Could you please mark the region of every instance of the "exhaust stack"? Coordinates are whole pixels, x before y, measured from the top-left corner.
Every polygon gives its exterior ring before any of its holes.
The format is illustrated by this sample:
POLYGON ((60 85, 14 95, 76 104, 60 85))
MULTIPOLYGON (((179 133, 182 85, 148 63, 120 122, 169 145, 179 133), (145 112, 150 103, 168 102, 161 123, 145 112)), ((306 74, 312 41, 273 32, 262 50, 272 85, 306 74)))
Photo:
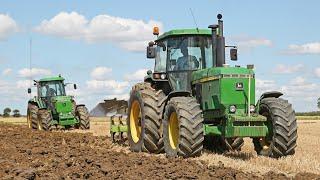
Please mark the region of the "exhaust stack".
POLYGON ((213 53, 213 57, 214 67, 223 67, 223 64, 225 64, 225 39, 223 35, 223 26, 222 15, 220 14, 217 15, 218 21, 218 25, 211 25, 207 28, 211 28, 212 30, 212 39, 213 45, 212 49, 213 53))

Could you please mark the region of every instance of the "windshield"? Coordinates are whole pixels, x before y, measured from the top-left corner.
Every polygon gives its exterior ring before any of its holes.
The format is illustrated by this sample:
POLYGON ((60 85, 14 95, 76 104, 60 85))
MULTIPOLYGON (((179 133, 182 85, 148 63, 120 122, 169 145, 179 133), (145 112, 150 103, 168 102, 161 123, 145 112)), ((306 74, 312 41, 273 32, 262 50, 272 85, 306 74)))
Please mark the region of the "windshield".
POLYGON ((40 83, 40 87, 39 96, 44 97, 61 96, 65 96, 65 92, 64 85, 62 81, 51 81, 49 82, 42 82, 40 83))
POLYGON ((174 71, 193 70, 202 69, 213 66, 212 55, 212 41, 210 36, 185 36, 183 37, 173 37, 168 40, 168 71, 174 71))

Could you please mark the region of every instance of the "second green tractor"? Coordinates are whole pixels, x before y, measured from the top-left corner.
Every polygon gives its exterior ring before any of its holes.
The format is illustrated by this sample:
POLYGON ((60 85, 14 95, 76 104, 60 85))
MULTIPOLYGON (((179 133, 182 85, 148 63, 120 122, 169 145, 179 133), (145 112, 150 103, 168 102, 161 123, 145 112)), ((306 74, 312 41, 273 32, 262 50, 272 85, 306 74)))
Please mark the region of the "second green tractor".
MULTIPOLYGON (((86 129, 90 129, 90 123, 89 114, 87 108, 82 104, 76 104, 73 96, 67 96, 65 87, 69 83, 65 84, 64 81, 65 79, 59 75, 60 76, 49 77, 38 80, 34 80, 34 84, 37 89, 37 95, 28 101, 27 116, 27 120, 29 128, 41 130, 48 131, 59 128, 63 128, 67 129, 71 128, 86 129)), ((31 87, 28 90, 29 95, 31 92, 31 87)), ((74 83, 74 89, 76 89, 76 85, 74 83)))
POLYGON ((218 14, 218 24, 210 25, 208 29, 179 29, 169 31, 159 36, 159 29, 154 27, 154 35, 158 36, 154 42, 150 42, 147 48, 147 57, 155 60, 154 72, 149 71, 143 82, 133 86, 130 95, 128 111, 128 138, 131 151, 157 153, 165 152, 167 156, 172 157, 180 156, 185 157, 192 157, 199 156, 205 147, 214 151, 223 152, 233 150, 240 150, 244 143, 243 138, 247 137, 252 138, 254 148, 258 155, 263 155, 276 158, 294 154, 297 140, 297 124, 293 107, 288 101, 280 97, 283 93, 274 91, 263 93, 259 99, 255 101, 255 74, 252 65, 230 67, 225 61, 225 49, 230 48, 230 60, 237 60, 237 47, 226 46, 223 34, 223 25, 222 16, 218 14))

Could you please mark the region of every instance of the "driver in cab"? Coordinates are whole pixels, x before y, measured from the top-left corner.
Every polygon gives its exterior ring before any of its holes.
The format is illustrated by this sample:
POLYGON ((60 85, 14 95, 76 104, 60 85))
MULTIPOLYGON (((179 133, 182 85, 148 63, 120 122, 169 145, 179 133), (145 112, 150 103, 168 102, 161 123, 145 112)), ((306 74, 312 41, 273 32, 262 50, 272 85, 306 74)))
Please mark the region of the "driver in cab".
POLYGON ((178 70, 191 70, 198 69, 199 65, 199 62, 198 62, 196 57, 191 55, 189 55, 187 46, 184 43, 180 48, 181 52, 183 55, 183 56, 178 58, 177 61, 177 65, 175 69, 178 70))

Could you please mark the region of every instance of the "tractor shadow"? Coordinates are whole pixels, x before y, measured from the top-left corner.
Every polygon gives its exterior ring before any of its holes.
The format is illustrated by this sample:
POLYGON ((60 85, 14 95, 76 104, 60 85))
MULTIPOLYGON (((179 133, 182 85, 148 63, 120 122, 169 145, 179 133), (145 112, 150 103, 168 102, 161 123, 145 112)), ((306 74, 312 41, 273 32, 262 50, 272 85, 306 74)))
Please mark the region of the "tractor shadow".
POLYGON ((254 154, 249 152, 234 151, 232 152, 227 152, 223 154, 223 155, 232 159, 239 160, 247 161, 251 159, 255 158, 254 154))
POLYGON ((213 153, 216 154, 220 155, 236 160, 248 161, 256 157, 255 154, 254 154, 250 152, 246 152, 236 151, 222 152, 224 153, 218 151, 206 149, 203 151, 209 154, 213 153))

